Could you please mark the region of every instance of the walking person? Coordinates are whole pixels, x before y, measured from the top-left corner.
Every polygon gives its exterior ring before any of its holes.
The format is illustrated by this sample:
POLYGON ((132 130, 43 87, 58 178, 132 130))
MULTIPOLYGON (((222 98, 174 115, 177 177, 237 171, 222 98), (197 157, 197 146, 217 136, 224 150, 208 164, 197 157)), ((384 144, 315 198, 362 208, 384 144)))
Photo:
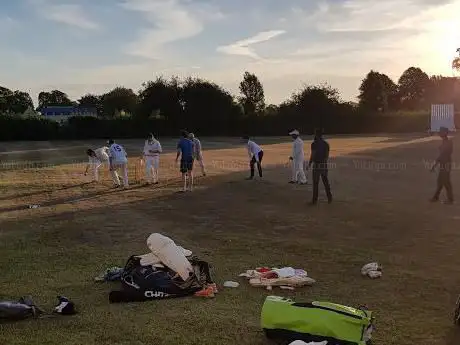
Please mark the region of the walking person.
POLYGON ((440 153, 436 161, 431 170, 433 173, 438 165, 439 169, 437 181, 437 188, 431 200, 433 202, 438 202, 440 194, 443 188, 446 188, 447 198, 446 204, 451 204, 454 202, 453 191, 451 181, 451 170, 453 149, 453 145, 452 141, 448 137, 448 128, 444 127, 441 127, 439 133, 442 140, 442 143, 439 149, 440 153))
POLYGON ((181 156, 180 165, 180 171, 182 175, 183 187, 182 192, 191 191, 193 190, 193 155, 194 147, 193 143, 189 138, 189 133, 186 131, 182 131, 182 137, 179 141, 177 147, 176 164, 181 156))
POLYGON ((307 184, 307 178, 304 169, 304 161, 305 163, 304 154, 304 145, 303 141, 300 137, 300 134, 298 130, 294 130, 289 133, 294 140, 293 145, 292 156, 289 158, 292 163, 292 177, 289 183, 294 184, 298 183, 302 185, 307 184))
POLYGON ((117 188, 121 186, 120 181, 117 170, 120 170, 123 176, 123 184, 124 188, 129 188, 128 173, 128 163, 127 154, 124 148, 120 145, 115 143, 111 138, 108 142, 109 146, 109 158, 110 170, 113 174, 115 185, 114 187, 117 188))
POLYGON ((153 133, 150 133, 144 145, 143 151, 143 155, 146 169, 146 183, 149 184, 153 183, 154 184, 158 184, 159 170, 159 163, 160 155, 162 152, 162 148, 160 143, 155 137, 153 133))
POLYGON ((87 176, 89 169, 92 168, 93 174, 93 182, 99 182, 99 170, 102 165, 105 164, 109 165, 109 161, 108 148, 104 146, 95 150, 89 148, 86 152, 89 158, 89 161, 86 167, 84 175, 87 176))
POLYGON ((248 154, 250 161, 250 177, 247 178, 247 180, 251 180, 254 179, 255 171, 255 165, 257 164, 258 173, 260 178, 262 178, 263 174, 262 173, 262 167, 261 165, 264 153, 261 147, 253 141, 247 136, 246 135, 243 139, 247 144, 248 154))
POLYGON ((200 167, 202 172, 202 176, 206 176, 206 173, 203 159, 201 143, 199 139, 195 137, 194 133, 189 133, 189 137, 192 141, 194 145, 194 158, 198 163, 200 167))
POLYGON ((328 177, 328 164, 329 154, 330 148, 328 142, 324 140, 322 134, 322 130, 316 129, 313 143, 311 145, 311 154, 308 167, 309 169, 312 164, 313 166, 312 174, 313 176, 313 195, 311 205, 316 205, 318 200, 318 193, 319 183, 320 177, 323 183, 326 193, 328 199, 328 203, 332 203, 332 196, 329 182, 328 177))

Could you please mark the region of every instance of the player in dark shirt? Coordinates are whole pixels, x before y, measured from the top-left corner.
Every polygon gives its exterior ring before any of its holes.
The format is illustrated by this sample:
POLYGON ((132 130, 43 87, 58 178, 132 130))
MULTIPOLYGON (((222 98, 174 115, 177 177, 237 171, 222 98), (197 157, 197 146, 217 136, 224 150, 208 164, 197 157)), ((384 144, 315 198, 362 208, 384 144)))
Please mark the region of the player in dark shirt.
POLYGON ((311 145, 311 154, 309 162, 308 169, 313 163, 313 169, 312 173, 313 177, 313 195, 311 205, 317 205, 318 197, 319 181, 321 177, 325 188, 329 204, 332 202, 332 196, 329 183, 328 176, 328 164, 329 152, 330 148, 328 143, 323 139, 321 130, 317 129, 315 132, 315 137, 313 142, 311 145))
POLYGON ((433 197, 431 200, 433 202, 438 202, 440 194, 443 188, 445 188, 447 193, 447 203, 452 204, 454 200, 450 174, 451 170, 453 147, 452 141, 448 137, 448 129, 444 127, 441 127, 439 133, 439 134, 442 139, 442 143, 439 149, 440 153, 436 161, 431 170, 433 173, 439 164, 439 169, 437 181, 437 188, 433 197))

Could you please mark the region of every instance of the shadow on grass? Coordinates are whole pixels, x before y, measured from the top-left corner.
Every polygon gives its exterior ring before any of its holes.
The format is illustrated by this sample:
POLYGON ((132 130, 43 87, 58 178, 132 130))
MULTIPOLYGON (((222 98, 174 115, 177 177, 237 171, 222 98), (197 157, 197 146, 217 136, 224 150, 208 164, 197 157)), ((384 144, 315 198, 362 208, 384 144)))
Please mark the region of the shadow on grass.
MULTIPOLYGON (((56 290, 83 295, 74 295, 82 305, 80 318, 75 320, 75 327, 86 328, 96 323, 91 338, 105 332, 118 339, 130 328, 130 335, 146 343, 164 344, 173 343, 171 334, 175 333, 186 344, 196 343, 189 340, 191 330, 200 337, 202 344, 234 344, 236 339, 242 344, 265 344, 259 325, 260 307, 267 292, 242 285, 240 289, 225 290, 214 301, 201 303, 192 299, 181 301, 164 301, 116 307, 106 305, 106 295, 112 286, 94 287, 89 279, 100 267, 115 262, 122 264, 130 254, 143 254, 146 250, 145 239, 152 232, 160 232, 173 238, 179 244, 194 251, 215 266, 218 282, 230 279, 245 270, 261 265, 305 267, 319 283, 310 289, 299 289, 294 292, 272 292, 301 300, 323 299, 350 305, 366 304, 374 311, 379 326, 376 335, 381 344, 409 345, 414 338, 436 339, 445 336, 450 324, 439 330, 439 324, 428 322, 451 308, 451 295, 457 293, 457 267, 449 254, 457 251, 459 242, 446 217, 448 209, 440 207, 432 214, 423 198, 431 176, 424 173, 422 161, 430 155, 434 143, 420 143, 368 152, 365 154, 390 166, 395 162, 406 162, 406 168, 398 170, 359 166, 352 158, 344 156, 333 160, 338 166, 330 171, 333 192, 338 202, 331 205, 321 204, 313 209, 306 206, 311 196, 311 186, 287 185, 291 172, 283 166, 266 166, 264 180, 244 181, 247 171, 198 179, 196 191, 180 195, 172 193, 169 187, 180 187, 179 180, 162 185, 132 191, 142 200, 131 201, 125 196, 121 204, 94 205, 89 209, 4 222, 5 228, 18 226, 21 230, 11 234, 11 240, 0 245, 4 249, 11 247, 5 254, 5 263, 0 266, 8 280, 20 281, 33 272, 50 269, 45 275, 38 275, 30 289, 43 285, 44 293, 52 293, 56 290), (384 278, 377 282, 360 278, 359 268, 369 260, 381 260, 385 267, 384 278), (127 322, 132 319, 145 328, 153 323, 164 332, 142 332, 127 322), (32 251, 34 260, 24 260, 32 251), (107 329, 99 320, 104 315, 107 329), (227 338, 221 340, 223 328, 227 338), (176 326, 168 328, 173 319, 176 326), (17 266, 6 264, 14 260, 17 266), (66 286, 70 280, 75 286, 66 286), (193 315, 195 322, 188 322, 193 315), (34 229, 28 226, 33 221, 34 229), (431 263, 436 257, 436 266, 431 263)), ((33 326, 36 340, 43 336, 50 328, 33 326)), ((447 345, 456 345, 457 334, 449 334, 453 341, 447 345)), ((73 330, 61 329, 65 336, 71 336, 73 330)), ((18 290, 25 289, 18 283, 18 290)))

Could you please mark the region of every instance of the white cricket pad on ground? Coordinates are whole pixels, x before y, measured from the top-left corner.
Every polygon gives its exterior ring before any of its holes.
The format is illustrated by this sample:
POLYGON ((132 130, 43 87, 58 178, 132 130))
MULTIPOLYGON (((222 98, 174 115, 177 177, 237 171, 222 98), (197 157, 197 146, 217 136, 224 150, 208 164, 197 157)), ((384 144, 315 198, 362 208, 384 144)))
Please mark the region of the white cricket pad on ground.
POLYGON ((455 122, 454 104, 432 104, 431 111, 431 132, 439 132, 440 127, 445 127, 449 129, 449 131, 456 131, 455 122))

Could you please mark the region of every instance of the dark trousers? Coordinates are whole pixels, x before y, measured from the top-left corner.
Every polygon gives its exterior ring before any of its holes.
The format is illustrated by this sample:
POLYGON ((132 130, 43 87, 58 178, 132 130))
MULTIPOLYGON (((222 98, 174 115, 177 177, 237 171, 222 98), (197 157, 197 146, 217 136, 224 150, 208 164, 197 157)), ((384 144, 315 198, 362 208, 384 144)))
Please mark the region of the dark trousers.
POLYGON ((258 153, 258 157, 259 161, 257 162, 255 157, 256 156, 253 156, 250 162, 250 173, 251 173, 250 177, 253 178, 255 173, 255 164, 257 163, 257 165, 259 176, 262 177, 262 168, 261 164, 263 157, 263 151, 261 151, 258 153))
POLYGON ((317 163, 313 165, 312 175, 313 173, 313 194, 312 203, 316 203, 318 200, 319 186, 319 182, 320 178, 321 178, 324 185, 328 201, 332 201, 332 196, 329 182, 328 177, 328 172, 327 163, 317 163))
POLYGON ((453 193, 450 175, 450 169, 442 169, 442 167, 439 171, 437 181, 437 188, 435 193, 433 197, 434 200, 438 200, 441 192, 444 187, 446 189, 448 201, 453 202, 453 193))

